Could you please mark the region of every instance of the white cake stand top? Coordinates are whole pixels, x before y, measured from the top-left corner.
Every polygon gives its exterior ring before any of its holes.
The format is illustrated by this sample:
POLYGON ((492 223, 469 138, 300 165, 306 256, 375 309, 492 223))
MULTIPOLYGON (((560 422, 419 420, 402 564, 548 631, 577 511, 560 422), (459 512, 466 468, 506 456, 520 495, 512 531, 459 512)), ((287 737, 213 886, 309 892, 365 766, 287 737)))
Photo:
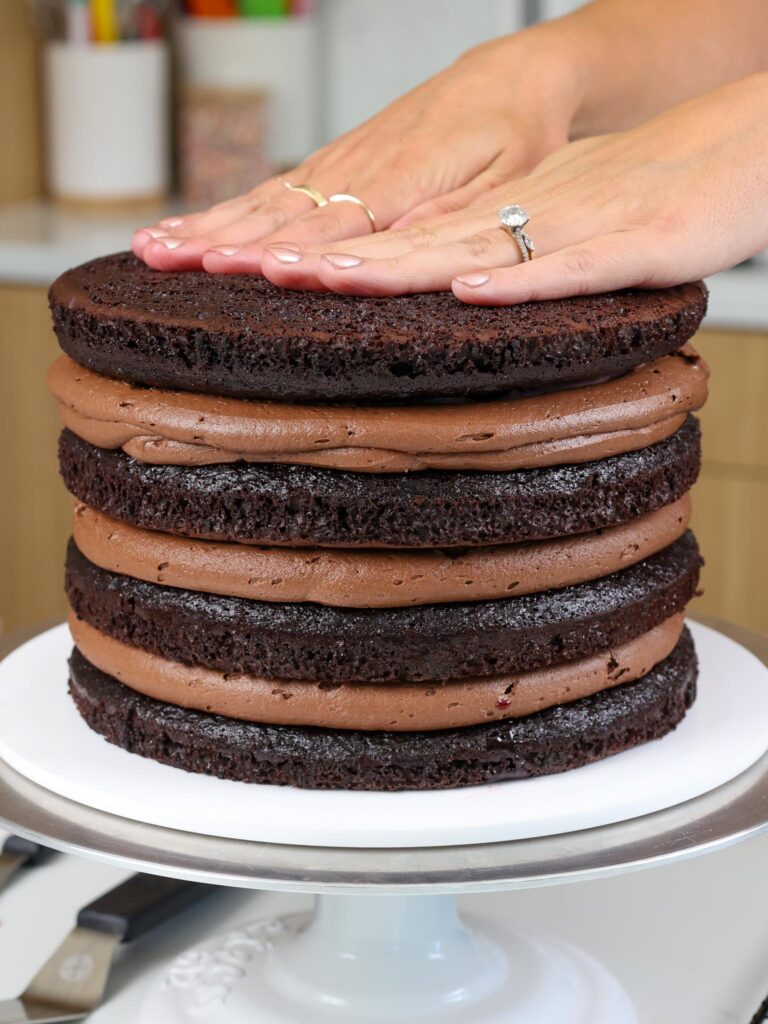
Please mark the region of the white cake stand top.
MULTIPOLYGON (((0 761, 0 822, 12 830, 60 849, 138 870, 225 885, 275 890, 332 893, 391 892, 412 893, 467 892, 528 887, 613 874, 708 852, 768 830, 768 754, 741 775, 707 794, 665 810, 612 825, 539 838, 449 847, 366 849, 288 845, 218 838, 138 822, 81 805, 38 786, 0 761)), ((768 664, 768 639, 745 629, 717 623, 718 628, 768 664)))

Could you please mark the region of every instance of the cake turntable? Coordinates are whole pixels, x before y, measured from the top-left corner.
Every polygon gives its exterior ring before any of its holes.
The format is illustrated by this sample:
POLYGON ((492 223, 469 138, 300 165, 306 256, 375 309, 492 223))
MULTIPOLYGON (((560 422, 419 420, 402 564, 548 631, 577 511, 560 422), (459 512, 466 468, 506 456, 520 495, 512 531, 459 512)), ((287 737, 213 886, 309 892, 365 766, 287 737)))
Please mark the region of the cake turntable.
MULTIPOLYGON (((715 640, 699 629, 707 687, 710 643, 736 655, 730 677, 717 680, 731 698, 744 684, 744 670, 750 665, 749 703, 726 743, 732 747, 737 734, 752 763, 719 783, 711 777, 695 797, 626 820, 552 834, 493 841, 458 840, 462 845, 428 844, 428 822, 422 822, 421 845, 371 847, 267 842, 203 834, 151 824, 76 802, 20 774, 5 760, 0 763, 0 820, 11 829, 62 850, 148 872, 235 886, 319 894, 315 914, 266 919, 203 943, 160 971, 145 998, 139 1024, 205 1021, 214 1024, 301 1024, 327 1021, 501 1024, 630 1024, 638 1019, 619 982, 586 953, 551 936, 460 920, 455 903, 455 894, 559 884, 639 869, 708 852, 768 830, 768 757, 752 741, 756 732, 768 737, 768 638, 720 622, 715 640)), ((8 719, 4 708, 0 730, 7 759, 8 719)), ((675 735, 648 747, 659 757, 675 735)), ((513 782, 486 788, 491 791, 520 784, 513 782)), ((623 754, 605 764, 619 767, 623 754)), ((717 761, 710 744, 708 762, 717 761)), ((716 746, 718 727, 709 738, 716 746)))

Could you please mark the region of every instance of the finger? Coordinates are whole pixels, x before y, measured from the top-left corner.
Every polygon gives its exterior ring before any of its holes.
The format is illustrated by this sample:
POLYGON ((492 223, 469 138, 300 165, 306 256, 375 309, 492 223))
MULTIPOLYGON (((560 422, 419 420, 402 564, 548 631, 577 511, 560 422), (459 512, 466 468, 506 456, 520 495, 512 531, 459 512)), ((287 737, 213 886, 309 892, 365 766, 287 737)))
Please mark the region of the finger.
MULTIPOLYGON (((235 222, 205 236, 212 245, 247 245, 274 235, 277 231, 288 241, 292 241, 290 234, 294 225, 313 225, 317 217, 322 222, 326 220, 332 223, 338 221, 345 236, 362 233, 366 226, 370 232, 370 221, 362 209, 349 203, 353 211, 345 210, 349 214, 343 227, 337 208, 340 204, 325 201, 321 204, 299 190, 286 190, 285 195, 272 202, 259 205, 235 222), (349 230, 352 224, 357 230, 349 230)), ((317 188, 323 197, 327 194, 327 189, 317 188)))
POLYGON ((304 250, 297 244, 286 242, 265 249, 259 242, 246 247, 221 246, 208 250, 203 256, 202 264, 205 270, 214 274, 261 274, 282 287, 311 290, 327 290, 318 279, 317 270, 322 254, 304 250))
MULTIPOLYGON (((295 243, 279 241, 263 249, 259 246, 236 249, 232 247, 220 247, 205 254, 203 264, 207 271, 223 273, 247 273, 259 270, 274 283, 284 287, 307 289, 327 289, 318 276, 321 258, 325 253, 338 254, 339 244, 317 247, 305 247, 295 243)), ((489 223, 486 214, 471 218, 465 217, 434 221, 434 227, 426 224, 399 231, 388 231, 346 240, 343 246, 346 255, 377 259, 397 257, 417 249, 442 245, 481 230, 489 223)))
POLYGON ((675 273, 674 262, 662 239, 650 230, 636 229, 603 234, 566 247, 516 267, 484 270, 473 274, 456 276, 451 284, 455 297, 467 303, 490 305, 506 305, 611 291, 627 287, 662 287, 683 282, 675 273))
POLYGON ((278 181, 271 179, 250 192, 219 203, 203 211, 167 217, 150 226, 137 229, 134 235, 133 246, 135 253, 139 256, 145 245, 152 239, 163 237, 178 237, 191 238, 217 228, 241 216, 259 202, 267 200, 278 181))
POLYGON ((248 240, 262 235, 291 220, 313 206, 313 201, 301 192, 286 192, 285 197, 280 196, 278 201, 264 203, 248 213, 242 212, 239 221, 229 225, 226 230, 212 233, 188 236, 170 233, 151 238, 144 246, 141 257, 152 267, 163 270, 188 270, 201 268, 203 254, 214 245, 237 245, 240 238, 248 240))
POLYGON ((466 216, 434 220, 433 226, 422 224, 396 231, 381 231, 374 235, 346 240, 343 244, 344 254, 339 253, 340 243, 319 247, 306 247, 288 242, 279 242, 265 248, 251 247, 240 250, 229 248, 218 248, 206 254, 203 261, 205 268, 215 273, 248 273, 258 269, 274 284, 282 287, 325 291, 328 287, 319 276, 323 255, 333 255, 339 262, 342 258, 353 259, 358 256, 378 260, 394 258, 422 249, 440 246, 463 239, 487 226, 488 220, 487 213, 470 218, 466 216))
MULTIPOLYGON (((261 205, 234 221, 200 239, 208 243, 203 247, 194 244, 185 249, 184 256, 202 262, 202 253, 209 249, 229 251, 249 247, 247 272, 260 272, 261 254, 266 244, 277 239, 289 242, 299 240, 321 244, 327 240, 354 237, 362 232, 371 233, 373 226, 371 218, 366 211, 365 199, 362 204, 349 200, 332 200, 319 204, 300 190, 292 189, 275 201, 261 205), (296 208, 296 203, 301 203, 301 209, 296 208)), ((329 171, 314 177, 313 186, 322 196, 337 195, 330 190, 329 180, 339 181, 338 175, 329 171)), ((226 266, 220 266, 216 254, 209 261, 211 272, 233 272, 226 266)), ((149 259, 155 258, 156 247, 144 246, 149 259)), ((157 249, 164 266, 168 264, 168 257, 157 249)), ((175 261, 180 255, 178 246, 172 246, 175 255, 171 259, 175 261)), ((392 218, 385 209, 386 220, 392 218)))
POLYGON ((131 248, 137 257, 142 258, 144 250, 147 244, 153 240, 168 237, 169 233, 167 230, 157 227, 138 228, 134 233, 131 244, 131 248))
MULTIPOLYGON (((168 230, 170 234, 187 238, 205 236, 239 220, 253 211, 266 204, 279 203, 291 194, 286 187, 286 181, 298 181, 302 168, 288 172, 287 176, 274 176, 262 182, 249 191, 218 203, 206 210, 170 218, 160 221, 157 227, 168 230)), ((296 208, 302 210, 310 208, 312 201, 303 195, 304 202, 296 208)), ((302 195, 298 193, 293 196, 294 201, 302 195)))
POLYGON ((197 270, 202 267, 202 258, 209 244, 206 240, 197 238, 184 238, 166 236, 150 239, 144 246, 141 257, 148 266, 154 269, 166 271, 186 271, 197 270))
MULTIPOLYGON (((375 227, 386 227, 400 207, 396 196, 379 184, 371 189, 356 188, 350 193, 361 201, 332 197, 342 194, 332 192, 328 202, 284 223, 273 223, 267 231, 260 223, 254 230, 251 221, 229 226, 211 237, 211 248, 216 250, 248 247, 247 262, 249 272, 260 272, 263 252, 270 244, 287 245, 291 248, 319 247, 351 238, 372 236, 375 227)), ((221 266, 216 254, 204 263, 213 272, 232 272, 228 267, 221 266)))
POLYGON ((201 265, 202 253, 226 230, 239 230, 236 226, 245 223, 248 227, 241 232, 247 239, 269 231, 314 207, 312 199, 301 192, 287 190, 283 179, 274 178, 263 183, 248 193, 220 203, 203 212, 168 218, 151 227, 139 229, 134 236, 133 245, 134 252, 151 265, 159 269, 192 269, 201 265))
MULTIPOLYGON (((495 223, 497 215, 496 208, 507 203, 511 188, 508 183, 501 187, 497 186, 483 196, 487 201, 480 202, 469 208, 430 217, 406 227, 392 227, 387 230, 345 241, 344 252, 372 258, 385 258, 397 256, 416 248, 438 245, 465 237, 483 230, 489 225, 489 216, 495 223)), ((528 186, 526 181, 525 207, 536 211, 537 237, 541 218, 552 220, 547 201, 547 191, 528 186)), ((321 247, 307 246, 306 251, 322 254, 340 252, 339 247, 331 243, 321 247)), ((563 232, 546 227, 546 234, 554 237, 555 232, 558 236, 563 232)), ((270 247, 280 247, 283 235, 279 240, 270 243, 270 247)), ((291 248, 304 250, 304 246, 292 243, 291 248)), ((558 237, 558 245, 566 240, 558 237)))
MULTIPOLYGON (((477 269, 486 274, 492 268, 516 267, 523 259, 515 239, 499 227, 496 215, 484 214, 484 229, 457 241, 413 251, 390 259, 372 259, 351 254, 327 254, 322 257, 317 271, 320 281, 332 290, 354 294, 389 295, 448 289, 453 279, 477 269)), ((531 203, 525 196, 526 208, 531 211, 531 223, 539 254, 555 253, 567 247, 577 247, 607 232, 615 218, 606 207, 591 211, 589 216, 563 217, 558 201, 553 207, 531 203)), ((476 286, 484 291, 487 281, 476 286)))
MULTIPOLYGON (((489 218, 487 209, 470 212, 462 211, 446 214, 403 228, 393 228, 362 238, 345 241, 344 251, 370 258, 388 258, 403 255, 413 250, 436 246, 460 239, 484 230, 488 226, 489 218)), ((319 255, 339 252, 339 247, 331 243, 321 247, 308 247, 319 255)))
POLYGON ((346 239, 360 234, 366 228, 371 231, 371 222, 363 209, 353 203, 334 202, 314 209, 284 224, 274 222, 265 230, 264 218, 249 219, 215 234, 211 237, 203 266, 212 273, 261 273, 264 250, 273 242, 287 250, 299 251, 305 242, 321 245, 327 240, 346 239))
MULTIPOLYGON (((323 172, 336 188, 343 188, 345 193, 356 198, 333 200, 339 193, 333 192, 320 173, 312 180, 325 194, 329 194, 330 202, 299 216, 285 224, 278 224, 273 232, 266 234, 261 228, 251 231, 252 218, 225 227, 211 236, 212 248, 252 246, 258 242, 263 249, 273 244, 291 243, 291 247, 314 249, 352 238, 372 236, 372 226, 376 227, 378 237, 413 201, 414 185, 407 173, 395 178, 378 175, 367 182, 338 169, 328 168, 323 172), (350 180, 354 183, 342 186, 338 183, 350 180)), ((257 246, 248 253, 249 269, 258 271, 261 257, 257 246)), ((482 180, 488 184, 492 179, 485 173, 482 180)), ((378 250, 381 243, 375 241, 372 247, 378 250)), ((212 257, 210 263, 212 268, 217 257, 212 257)))
MULTIPOLYGON (((417 205, 394 221, 392 227, 398 229, 429 219, 464 210, 496 188, 500 182, 500 173, 490 169, 462 187, 417 205)), ((508 173, 505 178, 512 177, 508 173)))
POLYGON ((348 294, 385 296, 427 291, 448 290, 455 275, 491 267, 506 266, 519 262, 521 258, 520 251, 512 238, 496 226, 448 244, 416 250, 392 259, 368 259, 347 254, 329 254, 322 256, 318 268, 318 278, 331 290, 348 294))

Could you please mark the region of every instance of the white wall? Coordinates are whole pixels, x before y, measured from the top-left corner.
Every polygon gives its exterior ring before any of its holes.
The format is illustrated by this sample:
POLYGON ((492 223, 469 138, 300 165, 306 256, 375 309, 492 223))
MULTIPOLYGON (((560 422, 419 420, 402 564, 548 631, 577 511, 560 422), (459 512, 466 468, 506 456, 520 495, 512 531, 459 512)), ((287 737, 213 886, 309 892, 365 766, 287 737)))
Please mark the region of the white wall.
POLYGON ((566 14, 583 5, 586 0, 539 0, 539 14, 542 19, 556 17, 566 14))
POLYGON ((326 95, 321 106, 324 111, 321 133, 326 140, 358 124, 398 96, 452 62, 461 52, 486 39, 515 30, 524 23, 525 0, 319 0, 319 10, 326 95))

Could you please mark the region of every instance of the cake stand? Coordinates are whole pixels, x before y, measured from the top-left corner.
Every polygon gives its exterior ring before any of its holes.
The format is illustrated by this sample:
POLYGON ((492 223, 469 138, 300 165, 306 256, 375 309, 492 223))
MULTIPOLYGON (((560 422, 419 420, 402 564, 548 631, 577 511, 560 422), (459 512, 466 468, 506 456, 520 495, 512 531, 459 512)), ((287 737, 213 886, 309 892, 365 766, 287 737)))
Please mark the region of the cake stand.
MULTIPOLYGON (((161 970, 146 994, 138 1024, 246 1024, 320 1024, 324 1022, 465 1024, 638 1024, 634 1009, 618 981, 586 953, 552 936, 459 919, 455 894, 559 884, 631 871, 715 850, 768 830, 768 758, 767 754, 743 774, 707 794, 674 807, 617 824, 547 837, 451 847, 368 849, 299 846, 216 838, 145 824, 80 805, 40 787, 0 761, 0 821, 10 829, 58 849, 137 870, 229 886, 319 894, 314 914, 264 919, 203 943, 161 970)), ((711 623, 768 663, 768 639, 738 627, 711 623)))

